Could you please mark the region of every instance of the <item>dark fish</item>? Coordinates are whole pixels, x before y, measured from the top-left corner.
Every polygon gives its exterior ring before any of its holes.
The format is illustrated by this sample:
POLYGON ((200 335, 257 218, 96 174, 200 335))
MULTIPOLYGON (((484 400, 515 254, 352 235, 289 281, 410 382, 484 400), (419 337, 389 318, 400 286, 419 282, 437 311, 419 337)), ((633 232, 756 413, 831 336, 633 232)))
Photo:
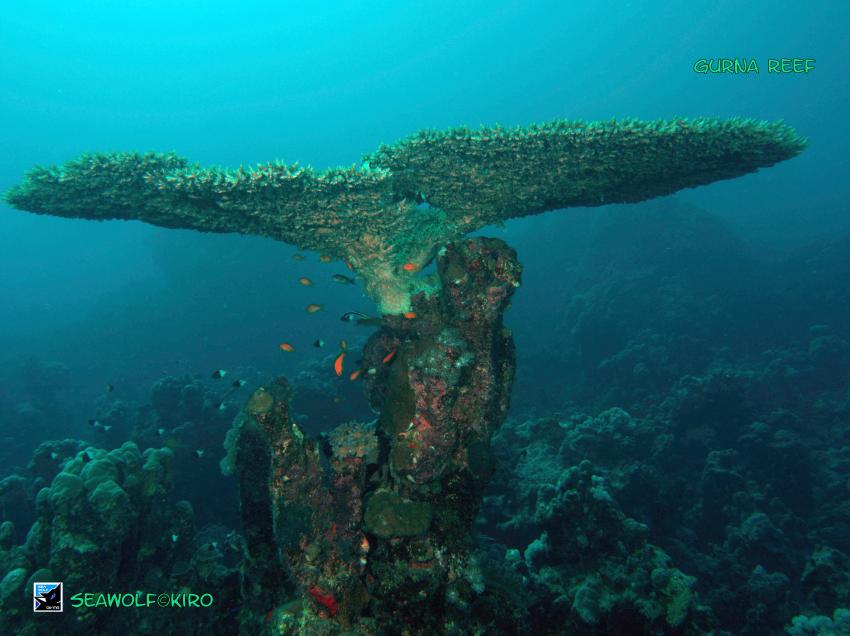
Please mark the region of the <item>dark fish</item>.
POLYGON ((87 423, 91 426, 97 427, 95 426, 100 426, 100 422, 96 419, 89 419, 87 423))
POLYGON ((373 320, 374 317, 364 314, 360 312, 348 312, 343 314, 340 321, 347 322, 358 322, 364 320, 373 320))
POLYGON ((219 369, 212 373, 211 376, 212 379, 222 379, 227 374, 227 370, 219 369))
POLYGON ((246 381, 241 379, 237 379, 239 380, 235 380, 232 384, 232 387, 236 388, 240 388, 244 386, 246 383, 246 381))
POLYGON ((112 384, 108 383, 106 385, 106 392, 109 393, 113 392, 114 388, 114 387, 112 384))
POLYGON ((332 280, 337 283, 347 285, 352 285, 356 283, 355 279, 341 274, 335 274, 332 276, 332 280))
POLYGON ((317 348, 321 348, 325 346, 325 341, 321 339, 316 339, 318 340, 314 341, 313 346, 317 348))
POLYGON ((300 261, 304 261, 306 257, 300 253, 296 253, 292 255, 293 260, 300 261))

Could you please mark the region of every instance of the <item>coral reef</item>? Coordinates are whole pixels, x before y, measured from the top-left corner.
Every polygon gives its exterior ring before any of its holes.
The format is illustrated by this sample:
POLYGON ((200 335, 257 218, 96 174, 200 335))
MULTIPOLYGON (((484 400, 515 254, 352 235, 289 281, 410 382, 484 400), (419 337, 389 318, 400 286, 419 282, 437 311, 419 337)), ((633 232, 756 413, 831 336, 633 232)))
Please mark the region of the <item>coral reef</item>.
MULTIPOLYGON (((713 613, 716 633, 744 635, 817 633, 818 625, 841 634, 841 622, 830 617, 850 603, 850 524, 848 518, 850 379, 848 293, 847 237, 811 246, 780 260, 762 261, 744 250, 724 226, 701 212, 666 203, 632 215, 616 211, 578 265, 573 285, 564 290, 565 324, 561 332, 547 335, 547 359, 538 362, 540 369, 558 368, 561 384, 541 409, 521 386, 514 396, 514 412, 493 441, 500 467, 485 497, 478 532, 500 545, 505 564, 511 551, 529 556, 514 567, 529 578, 530 611, 563 593, 563 565, 605 553, 597 543, 585 551, 541 522, 540 504, 551 501, 567 474, 589 459, 594 475, 626 517, 647 527, 646 542, 666 552, 674 566, 694 581, 691 588, 713 613), (549 567, 560 575, 550 580, 540 575, 549 567)), ((593 502, 565 517, 560 532, 586 536, 586 527, 602 517, 593 502)), ((640 550, 628 544, 616 561, 621 573, 640 550)), ((537 382, 546 373, 525 365, 519 369, 537 382)))
MULTIPOLYGON (((232 480, 222 480, 218 466, 221 455, 221 443, 238 409, 229 401, 237 399, 235 394, 226 400, 222 397, 234 392, 229 385, 224 394, 207 387, 199 378, 186 376, 177 377, 168 375, 157 380, 150 389, 150 405, 127 410, 122 421, 114 424, 120 430, 132 429, 131 439, 141 447, 167 447, 174 453, 173 480, 176 497, 194 502, 199 527, 215 522, 235 527, 238 523, 236 490, 232 480), (215 490, 215 497, 210 496, 211 484, 215 490)), ((105 418, 117 410, 114 406, 103 411, 105 418)))
MULTIPOLYGON (((634 633, 696 634, 709 633, 714 621, 710 610, 699 602, 696 592, 696 579, 673 567, 671 558, 660 548, 649 543, 649 527, 625 515, 612 495, 612 489, 590 461, 583 460, 564 471, 551 483, 548 477, 525 481, 526 494, 523 502, 506 502, 504 498, 487 497, 480 525, 483 531, 493 532, 489 524, 499 516, 499 510, 512 510, 512 503, 527 504, 512 519, 499 525, 501 538, 509 545, 526 545, 514 567, 526 577, 526 585, 532 596, 528 603, 534 633, 609 634, 634 633)), ((554 457, 547 457, 538 450, 533 458, 521 461, 524 473, 532 465, 541 463, 556 467, 560 464, 554 457)), ((507 568, 520 552, 514 548, 507 550, 504 561, 507 568)))
POLYGON ((585 459, 580 464, 565 471, 555 486, 543 486, 539 493, 534 521, 543 529, 544 547, 540 546, 539 539, 526 549, 525 558, 533 578, 544 580, 547 587, 562 589, 562 594, 553 601, 552 612, 561 613, 570 633, 595 633, 587 626, 600 626, 603 633, 699 633, 711 627, 705 609, 698 605, 694 589, 695 579, 672 567, 670 558, 660 549, 647 543, 648 528, 624 515, 604 485, 604 479, 594 474, 593 464, 585 459))
POLYGON ((274 162, 251 169, 203 168, 173 154, 144 153, 88 154, 57 167, 32 169, 23 183, 6 192, 6 200, 15 207, 33 212, 96 219, 136 219, 167 227, 263 235, 351 262, 384 314, 408 311, 412 294, 432 288, 436 281, 411 276, 407 264, 420 270, 443 245, 481 227, 510 218, 571 206, 588 206, 639 201, 755 171, 797 155, 806 143, 788 125, 743 119, 698 118, 645 122, 629 119, 592 123, 560 121, 509 130, 501 127, 422 132, 364 157, 360 166, 315 173, 310 169, 274 162))
POLYGON ((850 610, 843 608, 837 608, 831 617, 822 615, 810 616, 803 615, 794 617, 791 624, 785 632, 790 636, 841 636, 850 633, 850 610))
POLYGON ((172 452, 167 449, 148 449, 142 454, 134 443, 128 442, 111 451, 87 447, 66 460, 49 485, 40 490, 36 498, 37 518, 22 545, 15 545, 9 520, 0 527, 0 573, 5 573, 0 586, 0 632, 27 635, 39 633, 39 624, 32 620, 32 581, 55 581, 58 574, 68 590, 98 593, 124 593, 139 589, 165 591, 185 585, 212 590, 218 600, 215 610, 202 615, 181 616, 168 608, 146 607, 108 611, 82 607, 57 617, 50 627, 68 634, 113 633, 173 633, 175 626, 204 624, 213 633, 233 633, 227 614, 238 594, 236 569, 211 567, 202 549, 195 550, 194 517, 191 505, 185 501, 170 503, 172 452), (199 563, 204 560, 206 567, 179 567, 180 562, 199 563))
MULTIPOLYGON (((228 455, 222 467, 239 474, 241 509, 247 552, 242 595, 250 605, 251 629, 278 629, 292 633, 334 633, 339 630, 435 633, 470 623, 462 616, 480 589, 477 570, 469 554, 471 527, 493 466, 489 440, 505 417, 513 374, 513 347, 510 333, 502 327, 502 315, 521 278, 514 252, 498 239, 476 239, 446 246, 438 257, 438 273, 444 283, 442 294, 414 297, 415 320, 389 316, 365 346, 362 364, 366 394, 380 416, 374 424, 346 423, 319 439, 309 437, 288 415, 289 387, 283 378, 259 389, 250 397, 227 439, 228 455)), ((505 607, 481 614, 482 627, 504 621, 509 611, 505 607)))
MULTIPOLYGON (((784 328, 805 333, 795 340, 765 324, 785 299, 777 289, 758 289, 758 311, 723 293, 754 290, 740 272, 761 273, 724 229, 698 215, 655 216, 642 242, 612 236, 604 271, 593 259, 565 313, 569 327, 547 344, 545 364, 571 367, 557 416, 524 418, 500 429, 508 408, 515 364, 513 338, 501 320, 521 277, 516 254, 499 240, 461 238, 484 225, 561 207, 637 201, 753 171, 796 155, 805 144, 788 126, 743 120, 681 120, 662 122, 550 123, 540 127, 424 132, 365 157, 362 166, 321 172, 275 163, 248 170, 204 169, 172 154, 91 154, 54 168, 37 168, 5 196, 12 205, 35 212, 96 219, 139 219, 162 226, 263 235, 348 261, 384 314, 355 367, 377 421, 350 421, 325 434, 309 435, 290 412, 292 389, 282 377, 253 391, 226 437, 222 468, 236 474, 245 549, 223 526, 209 527, 196 541, 192 506, 173 501, 172 462, 198 460, 194 481, 228 497, 210 477, 212 448, 234 413, 191 378, 164 378, 153 388, 150 411, 116 400, 98 412, 116 441, 130 432, 148 451, 129 442, 111 452, 64 441, 37 450, 27 478, 19 474, 0 480, 0 502, 22 512, 37 486, 35 521, 22 546, 10 520, 0 526, 0 630, 28 634, 19 600, 33 580, 60 572, 73 587, 213 587, 222 601, 191 628, 216 633, 565 633, 775 633, 840 633, 847 621, 849 530, 847 512, 850 337, 834 300, 848 284, 839 276, 832 291, 820 293, 791 267, 782 283, 804 289, 784 328), (478 550, 473 549, 473 524, 483 503, 478 550), (687 272, 677 267, 682 253, 698 264, 687 272), (416 275, 436 257, 436 274, 416 275), (569 402, 578 396, 592 416, 569 402), (706 271, 722 273, 704 284, 706 271)), ((174 628, 174 615, 150 611, 109 617, 111 630, 145 634, 174 628)), ((106 615, 83 611, 67 622, 67 634, 103 630, 106 615)), ((30 403, 30 420, 45 416, 30 403)))

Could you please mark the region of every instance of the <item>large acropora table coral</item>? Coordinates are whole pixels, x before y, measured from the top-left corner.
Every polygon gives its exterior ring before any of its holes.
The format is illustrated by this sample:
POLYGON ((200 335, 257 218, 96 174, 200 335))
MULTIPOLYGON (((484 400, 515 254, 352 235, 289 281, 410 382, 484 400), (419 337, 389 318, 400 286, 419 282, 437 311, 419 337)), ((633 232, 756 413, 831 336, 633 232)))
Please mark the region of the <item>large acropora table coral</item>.
POLYGON ((681 118, 646 122, 629 119, 590 123, 557 120, 541 125, 509 129, 499 127, 422 132, 366 156, 359 165, 316 173, 311 168, 274 162, 249 169, 206 168, 170 153, 90 153, 57 167, 35 167, 22 183, 6 193, 6 200, 15 207, 37 213, 93 219, 134 219, 166 227, 262 235, 347 261, 363 279, 366 291, 386 314, 408 311, 412 293, 435 286, 436 281, 410 274, 430 261, 441 246, 481 227, 508 219, 566 207, 635 202, 756 171, 798 154, 806 143, 788 125, 747 119, 681 118))

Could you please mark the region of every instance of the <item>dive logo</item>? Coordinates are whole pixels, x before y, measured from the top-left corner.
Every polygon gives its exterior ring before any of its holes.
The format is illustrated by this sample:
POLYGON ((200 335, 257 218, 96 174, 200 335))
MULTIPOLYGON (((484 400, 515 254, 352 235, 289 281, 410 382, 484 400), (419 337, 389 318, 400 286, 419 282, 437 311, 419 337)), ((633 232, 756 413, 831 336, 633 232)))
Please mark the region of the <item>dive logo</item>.
POLYGON ((63 612, 63 595, 62 582, 35 582, 33 585, 33 612, 63 612))

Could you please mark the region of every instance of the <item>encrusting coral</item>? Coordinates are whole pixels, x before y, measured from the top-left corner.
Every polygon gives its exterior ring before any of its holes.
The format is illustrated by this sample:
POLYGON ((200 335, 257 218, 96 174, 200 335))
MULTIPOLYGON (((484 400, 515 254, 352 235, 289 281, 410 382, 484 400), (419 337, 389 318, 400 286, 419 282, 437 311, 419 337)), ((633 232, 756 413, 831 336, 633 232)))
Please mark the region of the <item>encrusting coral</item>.
POLYGON ((679 118, 646 122, 630 119, 586 123, 561 120, 519 128, 488 127, 424 131, 366 155, 360 165, 315 173, 311 168, 274 162, 247 169, 204 168, 172 153, 87 153, 60 166, 35 168, 4 196, 13 207, 37 213, 93 219, 134 219, 166 227, 261 235, 346 260, 364 280, 365 288, 384 314, 408 311, 412 294, 433 288, 437 281, 410 275, 428 263, 443 245, 483 226, 558 208, 641 201, 680 190, 746 174, 797 155, 806 143, 786 124, 745 119, 679 118))

